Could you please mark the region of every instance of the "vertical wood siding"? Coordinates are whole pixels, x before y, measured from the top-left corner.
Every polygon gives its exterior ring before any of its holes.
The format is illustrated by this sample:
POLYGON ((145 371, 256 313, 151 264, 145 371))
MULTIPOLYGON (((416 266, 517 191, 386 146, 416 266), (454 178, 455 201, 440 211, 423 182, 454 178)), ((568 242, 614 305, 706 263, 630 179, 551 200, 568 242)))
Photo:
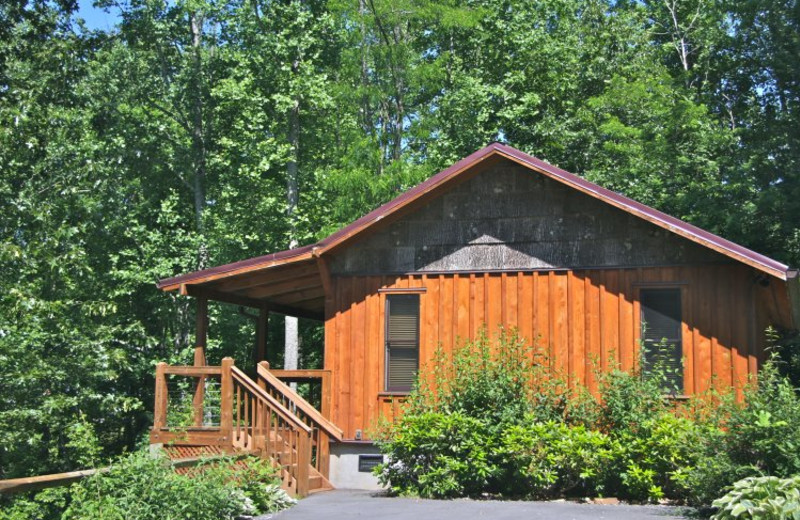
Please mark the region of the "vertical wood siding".
POLYGON ((327 301, 325 368, 332 370, 332 419, 351 440, 358 428, 367 436, 381 413, 391 418, 398 412, 398 400, 383 393, 385 372, 384 323, 385 289, 425 289, 420 295, 420 361, 430 360, 439 343, 447 352, 466 339, 473 339, 484 324, 493 338, 501 325, 516 327, 521 335, 549 355, 551 370, 574 384, 585 384, 593 391, 597 389, 595 370, 633 369, 637 362, 641 323, 638 293, 642 287, 672 286, 681 288, 684 371, 684 390, 688 395, 710 389, 741 388, 763 359, 763 331, 768 324, 791 324, 786 286, 776 280, 767 287, 757 284, 752 269, 738 265, 710 266, 528 272, 335 277, 332 281, 334 297, 327 301))

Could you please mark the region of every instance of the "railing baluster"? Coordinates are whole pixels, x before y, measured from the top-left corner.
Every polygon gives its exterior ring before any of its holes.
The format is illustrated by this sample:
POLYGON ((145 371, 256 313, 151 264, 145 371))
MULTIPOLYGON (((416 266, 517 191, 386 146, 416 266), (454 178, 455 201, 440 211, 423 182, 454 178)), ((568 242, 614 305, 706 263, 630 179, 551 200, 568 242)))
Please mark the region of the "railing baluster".
POLYGON ((236 417, 236 432, 237 440, 241 443, 241 417, 242 395, 242 390, 241 385, 237 383, 236 388, 236 399, 235 403, 236 417))
POLYGON ((249 394, 246 394, 244 401, 244 415, 243 413, 244 419, 244 445, 247 446, 248 444, 248 435, 249 407, 251 398, 249 394))
POLYGON ((256 448, 256 424, 257 412, 257 400, 253 397, 251 404, 251 418, 250 422, 251 442, 251 450, 256 448))

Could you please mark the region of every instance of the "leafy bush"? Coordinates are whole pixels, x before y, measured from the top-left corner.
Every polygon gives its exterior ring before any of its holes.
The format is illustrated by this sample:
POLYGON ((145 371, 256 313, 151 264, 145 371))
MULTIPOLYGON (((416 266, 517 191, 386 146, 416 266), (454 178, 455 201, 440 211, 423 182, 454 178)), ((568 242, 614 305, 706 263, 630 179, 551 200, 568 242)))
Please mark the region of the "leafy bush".
POLYGON ((413 493, 425 497, 441 498, 479 494, 486 489, 490 476, 497 471, 489 460, 487 449, 492 443, 490 431, 483 422, 459 412, 446 413, 436 412, 424 412, 417 414, 408 414, 395 428, 392 436, 379 444, 388 457, 390 462, 381 466, 380 481, 396 493, 413 493))
POLYGON ((733 406, 726 426, 729 433, 725 440, 725 447, 734 461, 739 464, 753 464, 763 474, 786 477, 800 473, 800 397, 795 389, 786 378, 779 376, 775 364, 767 363, 760 372, 758 385, 754 390, 747 393, 744 406, 733 406))
POLYGON ((65 507, 69 498, 69 488, 53 488, 37 492, 24 493, 11 496, 5 495, 0 495, 0 520, 50 520, 59 518, 65 507))
POLYGON ((291 497, 281 488, 275 467, 267 460, 255 457, 248 458, 236 461, 231 469, 233 473, 233 484, 244 493, 245 497, 251 501, 253 509, 260 514, 276 512, 288 508, 295 504, 296 500, 291 497))
POLYGON ((571 426, 553 421, 540 423, 532 422, 510 426, 501 433, 496 453, 492 455, 498 459, 499 474, 498 487, 508 496, 520 495, 538 498, 548 498, 562 496, 592 496, 602 491, 605 478, 605 469, 615 456, 612 441, 604 433, 588 430, 582 426, 571 426))
POLYGON ((63 516, 65 520, 113 519, 134 518, 142 520, 168 518, 192 518, 203 519, 232 518, 237 515, 255 512, 242 491, 234 486, 230 469, 223 465, 211 465, 194 472, 190 477, 176 474, 165 459, 152 457, 145 453, 138 453, 113 463, 108 472, 96 474, 77 485, 73 491, 72 503, 63 516))
POLYGON ((713 516, 711 520, 729 520, 734 519, 741 520, 758 519, 769 520, 796 519, 800 518, 800 476, 784 479, 772 476, 764 477, 750 477, 736 482, 727 494, 712 503, 720 510, 713 516))
POLYGON ((388 462, 377 469, 381 482, 397 493, 436 497, 474 496, 483 494, 539 498, 603 495, 638 501, 655 501, 666 498, 701 505, 709 504, 725 488, 740 479, 765 473, 787 478, 800 472, 800 397, 788 379, 779 374, 774 358, 764 365, 758 384, 745 390, 743 402, 736 402, 734 395, 711 394, 680 405, 664 397, 664 386, 669 374, 652 365, 646 374, 616 370, 596 376, 600 386, 595 396, 582 386, 568 387, 552 370, 545 355, 525 345, 513 331, 502 330, 493 346, 484 332, 452 353, 452 360, 439 350, 434 366, 424 368, 404 414, 393 425, 385 424, 375 437, 388 462))
POLYGON ((231 519, 239 515, 274 512, 289 506, 295 502, 276 484, 275 471, 268 462, 256 458, 233 460, 210 461, 195 467, 186 475, 177 474, 164 457, 154 457, 146 452, 140 452, 119 459, 105 472, 100 472, 68 488, 48 489, 32 497, 19 497, 0 511, 0 519, 9 520, 61 518, 65 520, 114 520, 132 518, 139 520, 172 519, 214 520, 231 519))
MULTIPOLYGON (((639 501, 654 501, 667 497, 673 499, 686 499, 692 491, 690 484, 690 474, 698 463, 702 455, 698 450, 715 431, 713 426, 698 423, 688 418, 680 417, 669 411, 663 411, 656 417, 645 421, 634 429, 621 429, 613 435, 620 448, 615 473, 619 478, 615 492, 618 496, 639 501)), ((614 489, 615 485, 610 483, 609 488, 614 489)))
POLYGON ((619 370, 614 370, 606 374, 599 374, 599 394, 598 405, 599 409, 596 420, 596 426, 606 432, 617 432, 626 431, 635 433, 646 423, 653 420, 662 414, 667 408, 660 381, 658 377, 643 377, 639 372, 626 372, 619 370))
POLYGON ((499 428, 508 422, 515 423, 529 413, 534 413, 541 418, 553 418, 561 416, 565 401, 559 394, 560 382, 549 376, 549 369, 546 357, 536 349, 528 346, 514 330, 508 330, 501 327, 494 346, 483 327, 474 340, 466 342, 453 352, 451 359, 441 348, 437 348, 432 365, 423 368, 417 387, 408 400, 410 412, 436 411, 445 413, 458 412, 499 428))
POLYGON ((704 443, 697 445, 702 454, 696 466, 689 474, 689 481, 692 491, 689 497, 690 501, 697 504, 707 504, 719 495, 720 490, 743 478, 765 475, 787 478, 800 473, 800 397, 788 378, 779 374, 775 356, 762 366, 757 385, 753 385, 745 391, 743 401, 738 403, 731 400, 724 401, 720 404, 719 425, 725 432, 711 432, 704 443))

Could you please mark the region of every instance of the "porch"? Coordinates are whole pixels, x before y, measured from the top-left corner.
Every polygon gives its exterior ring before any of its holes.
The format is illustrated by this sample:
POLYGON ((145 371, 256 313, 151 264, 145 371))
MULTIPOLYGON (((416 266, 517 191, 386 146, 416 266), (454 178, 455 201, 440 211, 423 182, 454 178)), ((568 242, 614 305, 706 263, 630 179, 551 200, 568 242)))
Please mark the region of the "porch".
POLYGON ((154 421, 150 436, 151 444, 167 446, 169 452, 180 454, 214 451, 226 453, 251 453, 270 459, 279 471, 284 489, 295 495, 304 496, 316 490, 330 489, 330 441, 343 441, 342 431, 331 422, 331 370, 271 370, 267 362, 268 344, 267 324, 271 313, 320 321, 324 320, 330 277, 326 262, 309 246, 221 266, 163 280, 157 284, 160 289, 195 298, 197 305, 194 360, 193 366, 171 366, 160 362, 156 369, 154 421), (255 310, 256 338, 251 360, 245 360, 244 366, 255 367, 249 374, 235 365, 232 358, 224 358, 220 366, 207 366, 206 350, 208 339, 208 305, 210 300, 255 310), (315 407, 292 383, 311 383, 318 391, 315 407))

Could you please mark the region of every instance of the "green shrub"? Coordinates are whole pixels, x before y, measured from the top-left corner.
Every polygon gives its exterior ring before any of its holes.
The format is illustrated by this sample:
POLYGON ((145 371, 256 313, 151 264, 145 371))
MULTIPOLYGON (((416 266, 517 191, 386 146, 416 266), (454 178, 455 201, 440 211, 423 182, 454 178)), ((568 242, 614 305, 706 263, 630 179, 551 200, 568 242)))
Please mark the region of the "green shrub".
POLYGON ((445 413, 435 412, 423 412, 418 414, 407 414, 397 424, 388 438, 379 441, 378 445, 389 461, 377 469, 380 482, 389 486, 392 491, 403 494, 413 493, 425 497, 443 498, 478 494, 486 490, 491 477, 497 469, 490 463, 487 450, 493 445, 492 434, 483 422, 460 412, 445 413))
POLYGON ((498 487, 508 496, 520 495, 537 498, 550 498, 564 496, 593 496, 602 492, 606 469, 615 456, 611 440, 604 433, 588 430, 582 426, 571 426, 553 421, 538 423, 531 421, 521 425, 511 425, 502 432, 496 453, 491 454, 492 458, 496 458, 499 471, 498 487))
POLYGON ((464 343, 449 356, 439 347, 435 353, 432 365, 423 367, 417 387, 408 400, 410 413, 433 411, 446 413, 455 412, 481 420, 487 424, 499 427, 508 422, 518 422, 528 413, 536 412, 546 416, 553 415, 557 399, 551 399, 553 391, 543 374, 548 371, 545 359, 524 343, 515 331, 500 328, 494 348, 485 330, 481 329, 475 339, 464 343))
POLYGON ((514 330, 501 329, 494 346, 482 329, 476 339, 463 344, 449 357, 439 348, 431 365, 423 367, 417 387, 409 398, 405 413, 396 423, 378 431, 375 438, 389 461, 378 469, 380 481, 397 493, 409 493, 433 497, 449 497, 503 492, 505 484, 500 485, 496 477, 499 470, 496 461, 499 438, 505 429, 525 421, 562 418, 565 400, 560 394, 560 384, 550 377, 546 359, 523 342, 514 330))
POLYGON ((716 433, 713 426, 700 424, 688 418, 680 417, 669 411, 663 411, 657 417, 645 420, 632 429, 621 429, 612 434, 619 447, 619 457, 614 473, 618 477, 618 481, 609 483, 609 490, 621 497, 641 501, 653 501, 665 498, 684 500, 691 494, 690 475, 703 453, 697 449, 703 445, 710 436, 716 433))
POLYGON ((141 520, 179 518, 214 519, 226 519, 242 514, 256 512, 243 493, 234 486, 229 466, 223 465, 212 465, 196 470, 190 477, 174 473, 166 459, 153 457, 146 453, 138 453, 124 458, 111 465, 108 472, 96 474, 76 485, 72 495, 72 503, 63 516, 64 520, 84 520, 95 519, 112 520, 130 518, 141 520))
POLYGON ((66 520, 169 519, 217 520, 230 519, 242 514, 268 513, 284 509, 295 502, 278 485, 275 471, 269 462, 256 458, 209 461, 196 467, 187 475, 176 474, 165 457, 154 457, 146 452, 139 452, 119 459, 109 467, 108 472, 100 472, 70 487, 48 489, 32 496, 17 496, 0 510, 0 520, 48 520, 59 518, 66 520))
POLYGON ((625 372, 620 370, 614 370, 606 374, 599 374, 599 409, 596 426, 607 432, 620 432, 625 431, 636 432, 645 423, 654 419, 667 409, 661 384, 658 377, 644 377, 638 373, 625 372))
POLYGON ((692 492, 688 498, 695 504, 707 504, 720 494, 720 490, 741 479, 768 474, 783 478, 800 474, 800 397, 788 378, 779 374, 774 355, 761 369, 757 385, 753 385, 745 391, 743 401, 739 403, 729 400, 721 402, 718 423, 725 433, 712 433, 698 448, 703 454, 689 475, 692 492))
POLYGON ((69 487, 46 489, 39 492, 23 493, 10 496, 6 495, 0 495, 0 520, 52 520, 60 517, 69 499, 69 487))
POLYGON ((728 520, 732 519, 743 520, 755 519, 766 520, 800 519, 800 476, 783 479, 772 476, 764 477, 750 477, 736 482, 727 494, 713 502, 714 506, 718 508, 718 512, 712 516, 712 520, 728 520))
POLYGON ((485 334, 455 350, 450 359, 439 349, 434 365, 423 369, 417 389, 412 394, 403 416, 376 436, 388 462, 379 468, 380 480, 397 493, 439 497, 491 494, 513 497, 553 498, 563 496, 607 495, 638 501, 654 501, 665 498, 706 506, 737 479, 763 474, 787 477, 800 473, 800 396, 787 378, 779 374, 774 358, 763 366, 758 385, 745 390, 743 402, 736 403, 734 395, 704 395, 680 407, 663 395, 668 374, 651 365, 646 375, 615 370, 598 376, 599 396, 580 386, 569 388, 553 372, 546 356, 524 344, 513 331, 502 330, 493 346, 485 334))
POLYGON ((248 457, 227 463, 223 463, 222 472, 230 470, 232 474, 232 482, 235 487, 243 492, 245 497, 252 503, 252 507, 258 514, 271 513, 286 509, 295 504, 296 500, 292 498, 281 488, 275 467, 267 460, 257 457, 248 457), (226 468, 224 464, 232 464, 226 468))
POLYGON ((169 519, 218 520, 234 518, 239 515, 269 513, 284 509, 295 503, 279 486, 275 470, 269 462, 258 458, 211 460, 192 468, 187 475, 179 475, 174 471, 165 457, 154 457, 143 451, 120 458, 109 467, 108 471, 100 472, 69 487, 49 489, 34 495, 19 495, 6 502, 0 510, 0 520, 48 520, 59 518, 66 520, 169 519))
POLYGON ((753 464, 763 474, 786 477, 800 473, 800 396, 787 378, 780 376, 774 363, 767 363, 761 370, 757 387, 745 393, 744 406, 733 406, 726 427, 729 433, 726 439, 726 448, 734 462, 745 465, 753 464))

